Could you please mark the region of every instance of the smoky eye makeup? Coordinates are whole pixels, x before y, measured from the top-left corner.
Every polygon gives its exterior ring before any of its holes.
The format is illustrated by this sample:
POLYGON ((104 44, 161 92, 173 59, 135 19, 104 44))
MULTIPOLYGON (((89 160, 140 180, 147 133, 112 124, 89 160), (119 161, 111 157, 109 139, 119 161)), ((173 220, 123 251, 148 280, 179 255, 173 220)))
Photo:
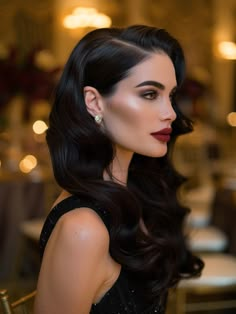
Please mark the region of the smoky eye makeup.
MULTIPOLYGON (((165 90, 165 86, 161 83, 156 81, 145 81, 134 87, 139 88, 141 88, 141 91, 139 92, 141 97, 146 99, 149 100, 153 100, 157 98, 161 93, 161 92, 165 90)), ((174 86, 169 95, 170 100, 174 99, 176 95, 177 90, 177 86, 174 86)))
POLYGON ((158 97, 159 93, 157 90, 147 90, 149 91, 145 91, 141 93, 141 96, 146 99, 151 100, 156 99, 158 97))

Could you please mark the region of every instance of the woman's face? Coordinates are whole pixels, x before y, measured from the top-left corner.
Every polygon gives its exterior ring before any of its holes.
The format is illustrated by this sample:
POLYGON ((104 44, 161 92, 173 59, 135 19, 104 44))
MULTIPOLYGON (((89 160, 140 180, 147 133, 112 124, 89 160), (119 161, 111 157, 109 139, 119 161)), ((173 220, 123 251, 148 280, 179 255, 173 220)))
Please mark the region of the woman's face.
POLYGON ((153 53, 149 58, 132 68, 128 76, 117 84, 115 92, 110 96, 104 98, 103 125, 105 131, 111 136, 112 140, 116 147, 118 152, 125 153, 136 153, 151 157, 160 157, 166 154, 167 150, 167 143, 170 137, 171 125, 177 116, 172 108, 171 99, 177 85, 176 80, 175 70, 171 60, 168 56, 163 53, 153 53))

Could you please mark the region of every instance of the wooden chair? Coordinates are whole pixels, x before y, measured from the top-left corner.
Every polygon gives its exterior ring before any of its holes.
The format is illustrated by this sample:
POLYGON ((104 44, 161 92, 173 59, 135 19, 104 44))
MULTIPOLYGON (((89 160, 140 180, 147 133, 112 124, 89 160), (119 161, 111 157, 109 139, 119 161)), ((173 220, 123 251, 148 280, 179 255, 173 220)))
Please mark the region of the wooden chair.
POLYGON ((0 289, 0 297, 3 313, 4 314, 10 314, 19 313, 26 314, 30 314, 30 310, 29 309, 32 302, 36 294, 36 290, 24 296, 13 302, 12 303, 9 299, 8 291, 6 289, 2 289, 1 291, 0 289), (18 311, 21 310, 21 312, 18 311))

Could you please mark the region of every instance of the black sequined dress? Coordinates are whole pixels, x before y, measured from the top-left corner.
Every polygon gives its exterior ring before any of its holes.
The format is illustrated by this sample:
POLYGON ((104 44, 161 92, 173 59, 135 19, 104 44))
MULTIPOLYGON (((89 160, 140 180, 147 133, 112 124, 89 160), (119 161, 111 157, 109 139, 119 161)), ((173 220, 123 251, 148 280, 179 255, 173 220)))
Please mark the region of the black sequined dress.
MULTIPOLYGON (((90 314, 152 314, 156 313, 161 314, 165 314, 165 305, 161 304, 160 300, 156 300, 154 304, 145 301, 145 298, 140 295, 139 285, 129 272, 122 268, 118 278, 114 284, 98 303, 91 306, 90 314)), ((103 209, 96 203, 94 201, 82 199, 75 196, 70 196, 59 203, 51 210, 46 220, 41 233, 40 240, 40 245, 41 253, 43 254, 44 249, 52 231, 57 222, 62 215, 76 208, 87 207, 92 209, 101 217, 109 232, 109 215, 107 211, 103 209)))

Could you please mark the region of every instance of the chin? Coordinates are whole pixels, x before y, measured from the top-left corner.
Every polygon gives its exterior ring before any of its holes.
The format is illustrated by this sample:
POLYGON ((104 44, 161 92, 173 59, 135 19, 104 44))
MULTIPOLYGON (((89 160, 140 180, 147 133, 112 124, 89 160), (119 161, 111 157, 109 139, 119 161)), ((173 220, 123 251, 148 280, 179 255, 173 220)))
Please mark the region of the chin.
POLYGON ((147 153, 147 152, 143 154, 145 156, 155 158, 162 157, 166 155, 167 153, 167 149, 168 148, 157 151, 151 151, 147 153))
POLYGON ((166 152, 161 154, 160 152, 160 154, 156 154, 152 156, 149 157, 153 157, 156 158, 165 156, 167 154, 167 150, 166 152))

